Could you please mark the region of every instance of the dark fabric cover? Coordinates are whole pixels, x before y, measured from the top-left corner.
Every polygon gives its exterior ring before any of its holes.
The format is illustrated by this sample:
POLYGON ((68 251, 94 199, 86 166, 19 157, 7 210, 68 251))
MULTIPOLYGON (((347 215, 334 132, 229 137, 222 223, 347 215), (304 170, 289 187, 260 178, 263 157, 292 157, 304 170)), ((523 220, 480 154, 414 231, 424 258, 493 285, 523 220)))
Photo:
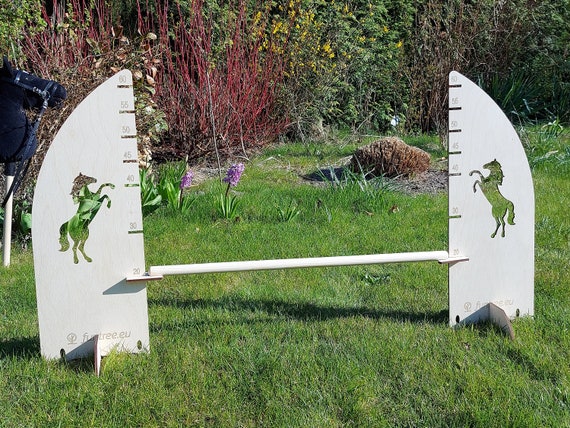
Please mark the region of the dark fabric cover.
MULTIPOLYGON (((5 79, 0 79, 0 162, 5 163, 10 162, 14 162, 22 160, 23 151, 31 131, 31 125, 24 111, 24 89, 7 81, 14 78, 10 64, 5 61, 3 67, 0 71, 0 76, 5 79)), ((33 147, 30 148, 31 154, 35 152, 37 142, 34 136, 30 143, 33 147)))
POLYGON ((66 90, 56 82, 39 78, 35 76, 22 71, 13 69, 5 56, 0 71, 0 163, 11 163, 29 159, 35 152, 37 145, 37 141, 33 131, 33 127, 26 115, 25 109, 34 110, 40 110, 44 101, 41 95, 33 91, 33 87, 41 91, 45 91, 49 94, 48 107, 58 107, 67 96, 66 90), (18 76, 18 82, 15 81, 18 76))

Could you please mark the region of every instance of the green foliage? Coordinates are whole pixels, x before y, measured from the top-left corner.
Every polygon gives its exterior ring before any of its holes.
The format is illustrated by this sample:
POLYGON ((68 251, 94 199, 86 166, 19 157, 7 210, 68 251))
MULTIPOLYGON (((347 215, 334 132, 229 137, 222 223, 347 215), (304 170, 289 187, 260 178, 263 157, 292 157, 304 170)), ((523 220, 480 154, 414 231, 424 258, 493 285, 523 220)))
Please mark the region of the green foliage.
POLYGON ((338 90, 339 115, 333 116, 335 123, 342 123, 356 127, 364 123, 371 128, 379 130, 387 129, 393 114, 405 115, 406 105, 402 95, 405 91, 405 83, 402 79, 401 68, 403 60, 403 44, 412 19, 412 1, 353 1, 328 8, 326 20, 328 27, 328 33, 338 54, 337 65, 340 75, 338 79, 344 83, 338 90))
POLYGON ((236 195, 230 195, 230 189, 238 184, 245 168, 244 163, 236 163, 238 164, 233 164, 229 167, 225 177, 223 178, 222 182, 227 183, 225 190, 220 196, 218 200, 218 214, 223 218, 227 220, 232 219, 239 220, 239 216, 236 216, 237 210, 240 203, 236 195))
POLYGON ((187 170, 187 165, 185 161, 183 162, 179 162, 164 164, 160 170, 158 184, 158 193, 161 197, 162 201, 165 201, 167 206, 172 209, 181 211, 183 213, 187 213, 194 202, 195 198, 189 195, 184 195, 184 189, 181 188, 181 180, 187 170))
POLYGON ((142 207, 142 212, 144 217, 159 208, 162 203, 162 197, 157 188, 154 182, 153 177, 151 173, 148 168, 140 168, 139 172, 140 178, 141 201, 142 207))
POLYGON ((447 75, 453 68, 474 79, 478 78, 507 113, 525 120, 567 120, 570 102, 569 71, 567 57, 569 8, 567 0, 529 3, 523 0, 470 2, 459 0, 440 2, 423 1, 326 3, 307 0, 298 3, 296 27, 291 30, 290 52, 291 77, 286 86, 287 98, 296 127, 293 132, 303 138, 324 133, 327 126, 347 126, 386 130, 394 114, 403 119, 406 129, 445 133, 447 124, 447 75))
POLYGON ((22 0, 18 1, 8 0, 0 0, 0 52, 4 55, 9 55, 16 59, 20 56, 20 50, 19 41, 23 38, 26 33, 24 29, 30 30, 34 27, 36 32, 44 26, 41 15, 41 6, 42 2, 39 0, 22 0))
POLYGON ((300 2, 295 29, 291 30, 290 52, 291 78, 288 83, 289 101, 293 107, 292 116, 297 121, 297 133, 302 136, 321 131, 322 125, 330 125, 387 129, 393 114, 405 115, 406 101, 402 94, 406 87, 401 74, 403 44, 410 29, 414 10, 412 1, 356 1, 324 3, 320 1, 306 0, 300 2))
POLYGON ((354 210, 359 213, 365 213, 369 215, 387 210, 390 194, 399 188, 397 185, 385 178, 380 176, 376 177, 369 177, 369 172, 361 169, 355 172, 346 167, 338 168, 329 167, 327 171, 320 170, 321 179, 325 182, 328 182, 330 191, 334 193, 333 198, 336 203, 343 199, 350 200, 354 210))
POLYGON ((495 100, 511 121, 522 124, 529 123, 537 114, 542 107, 539 103, 540 90, 535 77, 526 75, 523 71, 516 71, 506 78, 495 74, 488 83, 488 87, 484 87, 486 82, 480 82, 484 90, 495 100))
POLYGON ((452 70, 456 70, 475 80, 479 79, 483 87, 489 88, 494 98, 509 114, 515 112, 525 118, 545 120, 568 120, 569 91, 570 73, 567 51, 569 34, 567 22, 570 18, 570 3, 566 0, 558 0, 550 2, 529 2, 525 0, 494 1, 488 0, 477 2, 458 0, 450 0, 441 2, 423 1, 418 2, 413 34, 410 43, 406 45, 406 72, 410 85, 410 103, 408 113, 408 128, 441 133, 447 132, 447 75, 452 70))
POLYGON ((291 200, 288 205, 284 208, 277 206, 278 219, 282 222, 288 222, 292 221, 299 216, 301 212, 298 208, 297 201, 291 200))
POLYGON ((26 235, 30 234, 32 229, 32 224, 31 203, 26 205, 22 205, 18 206, 16 210, 18 229, 21 234, 26 235))
POLYGON ((235 219, 237 216, 237 211, 240 203, 235 195, 230 195, 227 193, 223 193, 219 195, 218 206, 218 213, 221 218, 228 220, 235 219))
POLYGON ((174 162, 161 165, 159 172, 158 187, 158 191, 162 198, 171 208, 174 207, 179 196, 179 188, 181 179, 185 172, 187 167, 185 162, 174 162))
POLYGON ((550 120, 559 119, 568 124, 570 120, 570 62, 568 56, 568 47, 570 43, 570 29, 568 25, 570 21, 570 2, 566 0, 557 0, 546 2, 537 2, 527 7, 527 14, 530 27, 527 37, 520 47, 520 54, 515 59, 513 67, 523 70, 527 75, 534 77, 539 93, 540 99, 544 105, 544 110, 540 112, 539 118, 550 120))
POLYGON ((175 206, 175 209, 177 209, 181 212, 185 214, 189 213, 190 209, 194 204, 196 202, 196 198, 192 196, 183 194, 183 190, 181 190, 180 197, 179 195, 177 206, 175 206))
POLYGON ((186 214, 189 212, 197 197, 191 195, 185 194, 187 189, 181 185, 181 180, 187 170, 186 162, 175 162, 162 165, 158 174, 158 179, 147 169, 140 169, 140 179, 141 199, 143 215, 145 216, 157 210, 160 206, 165 205, 170 209, 186 214))
MULTIPOLYGON (((31 208, 32 210, 31 202, 26 197, 15 199, 13 203, 12 216, 12 231, 17 241, 24 247, 26 247, 31 239, 32 219, 31 208)), ((0 207, 0 227, 3 227, 5 219, 5 210, 0 207)))
POLYGON ((556 120, 540 126, 521 128, 522 140, 532 169, 539 167, 549 170, 570 166, 570 136, 567 129, 557 120, 556 120))
MULTIPOLYGON (((404 130, 447 133, 447 75, 453 68, 481 83, 510 116, 527 121, 559 121, 566 126, 570 112, 570 69, 568 57, 570 9, 568 0, 530 2, 525 0, 491 1, 446 0, 441 2, 408 0, 351 1, 293 0, 287 2, 261 1, 179 0, 171 2, 125 0, 118 2, 67 0, 56 10, 43 10, 39 1, 3 2, 0 11, 0 45, 28 70, 60 80, 78 99, 96 83, 122 67, 133 70, 138 132, 144 147, 153 149, 153 158, 160 161, 178 159, 182 153, 195 157, 219 155, 224 157, 262 145, 284 134, 306 141, 340 127, 386 132, 394 115, 400 116, 404 130)), ((53 131, 45 132, 42 124, 39 138, 50 141, 53 131)))

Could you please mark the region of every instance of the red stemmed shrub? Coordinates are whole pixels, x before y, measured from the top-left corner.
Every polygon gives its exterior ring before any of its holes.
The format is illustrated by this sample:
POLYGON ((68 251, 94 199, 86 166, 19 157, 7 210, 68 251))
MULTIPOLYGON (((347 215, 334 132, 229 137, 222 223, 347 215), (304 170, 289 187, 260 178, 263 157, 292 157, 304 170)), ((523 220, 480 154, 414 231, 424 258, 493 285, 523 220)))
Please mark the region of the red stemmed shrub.
MULTIPOLYGON (((184 154, 193 157, 216 154, 223 157, 239 154, 247 155, 247 150, 263 146, 283 132, 286 121, 277 103, 280 86, 284 78, 283 41, 280 46, 275 45, 270 38, 266 28, 270 18, 268 13, 262 15, 248 9, 246 0, 237 0, 228 6, 221 19, 208 12, 204 0, 191 0, 191 14, 183 13, 179 4, 174 8, 166 3, 157 6, 156 20, 147 23, 146 31, 153 31, 159 36, 153 48, 163 59, 163 69, 156 83, 158 105, 165 114, 170 128, 169 137, 161 150, 180 155, 184 154), (176 19, 176 25, 172 19, 173 15, 176 19)), ((256 10, 261 11, 269 10, 261 3, 256 10)))
MULTIPOLYGON (((256 6, 246 0, 236 0, 213 13, 212 8, 215 3, 202 0, 183 2, 154 1, 138 2, 130 15, 104 0, 69 0, 65 2, 53 0, 48 11, 44 5, 42 12, 46 23, 45 29, 25 35, 21 43, 21 50, 28 69, 42 76, 61 81, 71 94, 63 113, 58 111, 58 123, 98 84, 122 68, 132 69, 135 79, 135 94, 137 99, 139 134, 146 146, 151 145, 156 159, 173 159, 187 156, 191 159, 217 155, 218 159, 238 155, 247 156, 249 150, 254 150, 273 140, 282 133, 287 122, 285 112, 278 106, 278 97, 284 77, 284 50, 287 39, 272 40, 270 26, 272 18, 270 0, 261 0, 256 6), (120 25, 127 18, 136 25, 120 25)), ((51 141, 53 126, 43 140, 51 141)))

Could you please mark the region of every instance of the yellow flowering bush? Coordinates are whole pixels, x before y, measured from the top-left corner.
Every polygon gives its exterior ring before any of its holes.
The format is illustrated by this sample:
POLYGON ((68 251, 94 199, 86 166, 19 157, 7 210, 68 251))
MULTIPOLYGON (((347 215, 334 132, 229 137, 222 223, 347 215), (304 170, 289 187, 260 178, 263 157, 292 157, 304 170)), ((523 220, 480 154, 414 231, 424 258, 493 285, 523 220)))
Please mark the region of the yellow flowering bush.
POLYGON ((292 118, 302 136, 314 128, 315 124, 334 124, 381 129, 388 126, 393 115, 403 116, 405 101, 402 76, 403 46, 413 20, 414 9, 410 0, 390 1, 373 1, 356 0, 348 1, 290 0, 286 5, 277 6, 271 34, 279 33, 287 41, 285 53, 287 57, 287 102, 292 108, 292 118))

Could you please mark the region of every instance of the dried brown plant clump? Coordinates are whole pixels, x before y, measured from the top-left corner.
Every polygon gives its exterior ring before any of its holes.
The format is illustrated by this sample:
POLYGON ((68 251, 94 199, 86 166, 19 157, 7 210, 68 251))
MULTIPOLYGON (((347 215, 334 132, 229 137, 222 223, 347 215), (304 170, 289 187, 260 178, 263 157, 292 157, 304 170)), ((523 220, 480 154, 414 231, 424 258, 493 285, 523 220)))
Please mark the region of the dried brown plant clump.
POLYGON ((352 158, 350 164, 350 168, 356 172, 362 171, 372 176, 384 176, 388 177, 403 176, 422 173, 428 170, 430 163, 430 157, 428 153, 416 147, 409 146, 398 137, 386 137, 367 145, 357 149, 352 158))

